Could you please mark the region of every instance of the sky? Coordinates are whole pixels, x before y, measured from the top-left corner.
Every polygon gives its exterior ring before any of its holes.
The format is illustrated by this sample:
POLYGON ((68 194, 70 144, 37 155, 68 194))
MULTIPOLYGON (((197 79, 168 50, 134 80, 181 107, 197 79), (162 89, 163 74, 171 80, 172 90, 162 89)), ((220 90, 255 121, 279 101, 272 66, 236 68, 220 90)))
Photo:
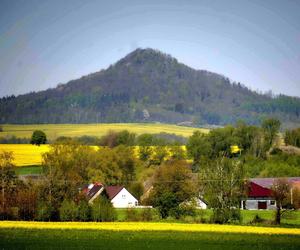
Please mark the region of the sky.
POLYGON ((264 92, 271 90, 276 94, 281 93, 294 96, 300 96, 300 0, 254 0, 250 1, 240 0, 198 1, 160 0, 95 1, 75 0, 0 0, 0 97, 13 94, 17 95, 46 89, 93 72, 106 68, 137 48, 154 48, 171 55, 187 65, 196 69, 203 69, 222 74, 233 81, 240 82, 252 89, 264 92))

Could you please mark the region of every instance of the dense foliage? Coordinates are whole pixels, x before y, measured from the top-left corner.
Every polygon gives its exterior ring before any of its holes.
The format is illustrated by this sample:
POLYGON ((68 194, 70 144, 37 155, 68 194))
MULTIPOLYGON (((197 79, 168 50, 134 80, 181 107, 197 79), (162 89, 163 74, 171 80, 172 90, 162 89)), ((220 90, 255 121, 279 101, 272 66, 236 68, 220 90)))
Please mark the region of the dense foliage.
POLYGON ((45 133, 43 131, 39 130, 35 130, 32 135, 30 142, 31 144, 38 145, 38 146, 42 144, 45 144, 47 142, 47 138, 45 133))
POLYGON ((278 117, 281 121, 294 125, 300 122, 300 100, 296 97, 290 97, 282 95, 274 98, 267 95, 258 94, 239 83, 232 82, 224 76, 202 70, 195 70, 180 63, 170 56, 151 49, 137 49, 107 69, 73 80, 66 84, 59 84, 56 88, 34 93, 30 93, 25 95, 4 97, 0 99, 1 123, 51 123, 126 122, 155 121, 173 123, 189 121, 198 124, 229 124, 241 119, 251 124, 258 124, 262 118, 272 115, 278 117))
POLYGON ((284 140, 287 145, 291 145, 293 146, 300 147, 300 128, 296 128, 298 129, 288 130, 286 131, 285 135, 284 140))

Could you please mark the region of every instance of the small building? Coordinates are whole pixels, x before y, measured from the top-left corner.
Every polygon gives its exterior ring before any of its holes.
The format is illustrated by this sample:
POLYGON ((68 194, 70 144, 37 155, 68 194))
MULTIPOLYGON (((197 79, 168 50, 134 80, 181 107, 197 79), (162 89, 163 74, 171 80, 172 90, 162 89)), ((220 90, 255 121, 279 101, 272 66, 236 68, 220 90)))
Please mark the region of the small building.
MULTIPOLYGON (((256 210, 260 209, 265 210, 275 210, 276 208, 276 202, 272 196, 272 187, 275 182, 278 178, 254 178, 249 180, 248 194, 246 199, 242 200, 241 205, 241 209, 256 210)), ((300 182, 300 177, 289 177, 291 178, 286 178, 287 180, 291 185, 291 194, 294 187, 299 186, 300 182)))
POLYGON ((105 186, 98 182, 97 183, 91 184, 84 186, 82 190, 88 198, 88 201, 91 205, 95 199, 101 195, 106 195, 111 202, 114 207, 117 208, 125 208, 134 207, 138 206, 138 201, 125 187, 121 186, 105 186))
POLYGON ((115 208, 123 208, 134 207, 138 206, 138 201, 125 187, 121 186, 109 186, 105 187, 105 190, 108 196, 108 197, 115 208))

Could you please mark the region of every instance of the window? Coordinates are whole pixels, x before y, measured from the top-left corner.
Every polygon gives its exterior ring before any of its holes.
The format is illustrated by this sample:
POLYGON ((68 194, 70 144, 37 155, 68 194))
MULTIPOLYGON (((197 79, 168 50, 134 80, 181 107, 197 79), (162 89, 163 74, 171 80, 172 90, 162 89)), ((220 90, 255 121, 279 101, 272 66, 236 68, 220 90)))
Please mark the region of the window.
POLYGON ((270 205, 275 205, 275 200, 271 200, 270 203, 270 205))
POLYGON ((125 193, 124 195, 123 193, 122 198, 125 199, 126 197, 125 193))

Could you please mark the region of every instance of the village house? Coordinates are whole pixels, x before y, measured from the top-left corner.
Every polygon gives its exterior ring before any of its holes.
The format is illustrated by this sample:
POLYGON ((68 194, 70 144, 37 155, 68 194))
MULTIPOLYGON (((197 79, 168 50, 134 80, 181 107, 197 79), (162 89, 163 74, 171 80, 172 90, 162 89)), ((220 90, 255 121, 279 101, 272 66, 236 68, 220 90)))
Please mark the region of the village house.
POLYGON ((138 201, 125 187, 121 186, 105 186, 98 182, 97 183, 86 185, 82 190, 86 195, 88 199, 90 204, 98 197, 102 194, 105 194, 111 202, 114 207, 117 208, 125 208, 134 207, 138 206, 138 201))
MULTIPOLYGON (((249 180, 249 182, 248 197, 245 199, 241 201, 241 209, 256 210, 260 209, 267 210, 275 210, 276 208, 276 202, 272 196, 272 187, 275 182, 278 178, 254 178, 249 180)), ((300 183, 300 177, 289 177, 291 178, 286 178, 289 183, 290 183, 291 187, 291 204, 293 204, 293 196, 292 194, 294 189, 299 187, 300 183)))

